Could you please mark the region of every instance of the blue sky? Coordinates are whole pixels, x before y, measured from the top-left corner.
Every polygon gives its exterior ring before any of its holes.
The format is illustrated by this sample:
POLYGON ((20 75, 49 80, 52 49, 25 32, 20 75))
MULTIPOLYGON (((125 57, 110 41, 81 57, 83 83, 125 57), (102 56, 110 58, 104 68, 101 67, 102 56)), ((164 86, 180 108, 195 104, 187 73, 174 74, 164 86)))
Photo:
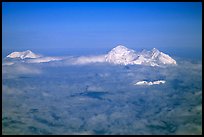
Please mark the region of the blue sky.
POLYGON ((135 50, 148 49, 155 47, 162 51, 170 53, 172 55, 179 55, 192 58, 201 58, 202 50, 202 3, 200 2, 171 3, 167 2, 162 3, 156 2, 152 3, 144 2, 134 2, 136 3, 128 2, 105 2, 87 3, 79 2, 73 3, 69 2, 65 3, 61 2, 60 3, 54 2, 48 3, 26 2, 2 2, 2 8, 3 50, 24 50, 28 49, 36 51, 47 51, 59 53, 63 51, 70 55, 76 51, 83 51, 82 54, 96 54, 106 52, 118 44, 122 44, 135 50))

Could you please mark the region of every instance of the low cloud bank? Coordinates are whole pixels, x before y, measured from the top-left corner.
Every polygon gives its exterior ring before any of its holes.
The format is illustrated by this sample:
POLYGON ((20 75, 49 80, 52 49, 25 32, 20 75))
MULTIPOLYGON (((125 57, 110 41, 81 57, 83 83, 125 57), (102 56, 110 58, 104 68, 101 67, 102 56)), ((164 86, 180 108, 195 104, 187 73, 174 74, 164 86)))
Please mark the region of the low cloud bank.
POLYGON ((159 80, 151 82, 144 81, 140 81, 134 84, 135 85, 156 85, 163 84, 167 81, 162 80, 159 80))

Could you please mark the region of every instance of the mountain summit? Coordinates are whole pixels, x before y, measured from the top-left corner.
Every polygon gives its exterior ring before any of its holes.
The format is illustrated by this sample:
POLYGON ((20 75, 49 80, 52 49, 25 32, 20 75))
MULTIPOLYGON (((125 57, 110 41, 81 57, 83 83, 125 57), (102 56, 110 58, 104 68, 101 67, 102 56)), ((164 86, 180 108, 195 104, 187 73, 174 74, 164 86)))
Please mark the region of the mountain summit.
POLYGON ((11 58, 19 58, 23 59, 28 58, 37 58, 41 56, 36 54, 35 54, 31 51, 29 50, 25 50, 27 51, 19 52, 13 52, 6 57, 11 58))
POLYGON ((120 45, 114 48, 105 56, 105 60, 110 63, 117 64, 126 65, 131 64, 129 65, 139 64, 144 65, 157 66, 165 64, 176 64, 176 61, 169 56, 170 55, 164 54, 165 53, 159 51, 158 49, 154 48, 150 51, 143 50, 142 52, 137 52, 124 46, 120 45))
MULTIPOLYGON (((153 66, 172 65, 176 65, 176 61, 168 55, 161 52, 158 49, 154 48, 153 49, 149 51, 143 50, 141 52, 137 52, 122 45, 118 45, 118 46, 114 48, 106 54, 104 55, 96 56, 92 56, 84 57, 72 58, 72 63, 75 64, 81 64, 94 63, 98 63, 107 62, 111 64, 130 65, 136 65, 134 64, 142 65, 153 66)), ((40 63, 54 61, 62 60, 64 58, 52 57, 44 57, 33 53, 32 51, 28 50, 27 51, 19 52, 13 52, 6 57, 11 58, 18 58, 22 59, 29 58, 25 61, 28 63, 40 63)))
POLYGON ((131 64, 131 62, 135 60, 137 56, 134 50, 126 48, 125 46, 120 45, 116 47, 111 50, 105 57, 106 58, 105 60, 110 63, 119 64, 125 64, 123 65, 131 64))

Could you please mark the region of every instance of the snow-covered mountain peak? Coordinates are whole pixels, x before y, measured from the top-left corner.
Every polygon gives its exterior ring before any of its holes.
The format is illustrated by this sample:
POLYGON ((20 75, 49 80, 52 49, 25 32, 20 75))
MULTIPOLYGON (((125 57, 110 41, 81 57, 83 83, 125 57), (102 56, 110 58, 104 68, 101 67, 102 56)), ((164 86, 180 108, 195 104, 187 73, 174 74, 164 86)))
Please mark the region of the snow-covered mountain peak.
POLYGON ((109 53, 121 54, 125 54, 131 52, 136 52, 134 50, 130 49, 129 49, 126 47, 122 45, 118 45, 118 46, 112 49, 109 53))
POLYGON ((152 55, 153 54, 159 54, 160 52, 158 49, 154 48, 151 50, 152 55))
POLYGON ((157 49, 155 48, 154 47, 151 51, 151 58, 153 59, 159 56, 161 52, 157 49))
POLYGON ((113 50, 119 51, 124 50, 128 50, 128 48, 122 45, 119 45, 112 49, 113 50))
POLYGON ((117 64, 126 65, 130 64, 131 65, 135 64, 155 66, 159 66, 165 64, 176 64, 176 61, 170 57, 170 56, 159 51, 158 49, 154 48, 150 51, 142 50, 141 52, 137 52, 124 46, 120 45, 114 48, 105 56, 105 60, 110 63, 117 64))
POLYGON ((160 52, 158 49, 154 48, 150 51, 155 52, 160 52))
POLYGON ((26 50, 25 53, 30 54, 35 54, 30 50, 26 50))
POLYGON ((19 58, 23 59, 28 58, 37 58, 41 56, 36 54, 35 54, 31 51, 29 50, 25 50, 27 51, 19 52, 13 52, 6 57, 11 58, 19 58))
MULTIPOLYGON (((161 52, 158 49, 154 48, 153 49, 149 51, 143 50, 141 52, 137 52, 122 45, 118 45, 106 54, 104 55, 98 56, 80 57, 75 59, 75 63, 72 64, 81 64, 92 63, 107 62, 111 64, 128 65, 136 65, 134 64, 141 65, 153 66, 172 65, 176 65, 176 61, 168 55, 161 52)), ((9 58, 18 58, 22 59, 29 58, 25 60, 21 60, 30 63, 37 63, 55 61, 62 60, 62 58, 54 57, 44 57, 37 54, 35 54, 31 51, 29 50, 25 50, 27 51, 19 52, 13 52, 6 57, 9 58)))
POLYGON ((125 65, 130 64, 128 63, 136 59, 137 57, 137 56, 134 50, 126 48, 125 46, 120 45, 114 48, 109 52, 108 53, 105 57, 106 58, 105 60, 110 63, 117 64, 121 64, 125 65))

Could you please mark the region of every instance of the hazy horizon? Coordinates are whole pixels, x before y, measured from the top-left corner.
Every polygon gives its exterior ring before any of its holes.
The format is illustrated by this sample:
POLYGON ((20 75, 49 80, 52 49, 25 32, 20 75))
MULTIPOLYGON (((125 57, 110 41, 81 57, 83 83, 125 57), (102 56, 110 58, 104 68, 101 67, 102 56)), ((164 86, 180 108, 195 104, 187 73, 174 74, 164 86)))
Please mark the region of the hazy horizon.
POLYGON ((3 51, 30 50, 47 54, 46 52, 61 54, 59 53, 65 54, 64 51, 68 54, 94 54, 105 52, 120 44, 132 49, 137 50, 156 48, 171 55, 189 58, 201 59, 202 53, 202 4, 199 2, 152 2, 96 2, 90 2, 86 3, 82 2, 70 2, 50 3, 42 2, 38 3, 30 2, 29 3, 23 2, 19 3, 13 2, 3 2, 2 5, 2 39, 2 47, 3 51))

